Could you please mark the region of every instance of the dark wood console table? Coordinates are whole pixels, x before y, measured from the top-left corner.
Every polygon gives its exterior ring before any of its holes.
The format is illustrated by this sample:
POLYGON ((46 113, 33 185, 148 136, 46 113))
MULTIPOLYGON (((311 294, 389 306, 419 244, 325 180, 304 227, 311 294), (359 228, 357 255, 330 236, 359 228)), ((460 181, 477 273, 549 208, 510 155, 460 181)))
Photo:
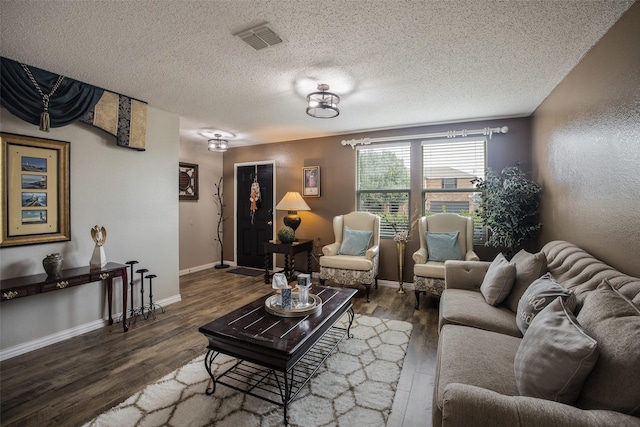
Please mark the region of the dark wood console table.
POLYGON ((311 273, 311 255, 313 248, 313 240, 309 239, 301 239, 292 243, 283 243, 277 240, 271 240, 264 243, 265 265, 265 283, 270 283, 269 280, 271 276, 269 273, 269 256, 274 253, 280 253, 285 255, 285 261, 284 272, 290 282, 293 278, 293 274, 295 269, 295 254, 307 251, 307 272, 311 273))
POLYGON ((106 281, 108 288, 108 299, 109 325, 113 325, 112 311, 113 289, 113 278, 122 277, 123 299, 123 328, 126 333, 127 329, 126 314, 128 288, 127 265, 109 262, 102 268, 79 267, 63 270, 59 276, 50 276, 45 273, 22 277, 0 280, 0 301, 6 301, 52 291, 99 281, 106 281))

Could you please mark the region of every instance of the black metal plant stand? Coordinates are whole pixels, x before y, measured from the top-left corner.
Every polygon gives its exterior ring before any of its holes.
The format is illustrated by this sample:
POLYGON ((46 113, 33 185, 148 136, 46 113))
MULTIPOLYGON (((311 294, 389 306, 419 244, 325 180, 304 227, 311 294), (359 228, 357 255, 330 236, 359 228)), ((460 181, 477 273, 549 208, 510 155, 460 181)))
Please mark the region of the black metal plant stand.
POLYGON ((141 285, 141 289, 140 291, 141 295, 141 299, 140 303, 141 303, 140 311, 140 315, 144 317, 144 307, 145 309, 144 300, 144 273, 148 272, 148 269, 140 269, 136 271, 136 273, 140 273, 141 279, 140 278, 141 285))
POLYGON ((147 313, 145 320, 152 316, 155 321, 156 318, 155 312, 156 308, 160 308, 163 314, 165 309, 159 304, 153 302, 152 279, 157 277, 154 273, 146 276, 147 279, 149 279, 149 303, 147 307, 148 308, 147 313))
MULTIPOLYGON (((138 263, 138 261, 132 260, 125 263, 125 264, 129 265, 130 270, 130 276, 129 274, 130 280, 129 284, 130 292, 130 308, 127 312, 128 324, 131 325, 132 319, 134 324, 137 319, 137 317, 140 313, 140 308, 134 308, 134 285, 133 266, 138 263)), ((121 315, 118 321, 122 320, 123 316, 121 315)), ((123 308, 126 310, 126 307, 123 308)))
MULTIPOLYGON (((148 319, 151 317, 155 320, 156 319, 155 310, 159 308, 163 314, 165 312, 164 308, 159 304, 153 302, 153 297, 152 280, 157 277, 155 274, 144 275, 150 270, 146 269, 138 269, 135 272, 140 274, 140 292, 141 296, 140 301, 140 306, 134 308, 134 291, 133 266, 140 262, 134 260, 125 262, 131 270, 129 286, 130 288, 130 309, 126 310, 128 318, 128 325, 135 324, 139 316, 148 319), (144 303, 144 279, 149 279, 149 304, 144 303)), ((119 321, 124 317, 121 314, 119 321)))

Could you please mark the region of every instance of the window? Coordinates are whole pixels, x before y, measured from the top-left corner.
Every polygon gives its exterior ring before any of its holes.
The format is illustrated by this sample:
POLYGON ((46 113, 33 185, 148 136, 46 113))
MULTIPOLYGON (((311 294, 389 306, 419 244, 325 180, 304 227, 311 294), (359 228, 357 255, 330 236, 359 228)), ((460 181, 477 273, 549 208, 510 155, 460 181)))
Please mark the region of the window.
POLYGON ((393 237, 395 233, 393 228, 394 224, 398 230, 408 230, 409 226, 410 160, 410 144, 396 144, 383 146, 367 147, 358 147, 357 152, 357 210, 366 211, 382 216, 380 237, 393 237))
POLYGON ((472 217, 474 221, 474 243, 483 243, 485 239, 485 233, 482 222, 476 213, 478 197, 479 193, 475 189, 472 179, 476 177, 485 178, 486 150, 486 140, 446 141, 423 142, 422 148, 423 186, 423 193, 424 211, 426 215, 444 212, 450 212, 472 217))
POLYGON ((457 178, 442 178, 442 188, 445 189, 453 189, 457 188, 457 178))

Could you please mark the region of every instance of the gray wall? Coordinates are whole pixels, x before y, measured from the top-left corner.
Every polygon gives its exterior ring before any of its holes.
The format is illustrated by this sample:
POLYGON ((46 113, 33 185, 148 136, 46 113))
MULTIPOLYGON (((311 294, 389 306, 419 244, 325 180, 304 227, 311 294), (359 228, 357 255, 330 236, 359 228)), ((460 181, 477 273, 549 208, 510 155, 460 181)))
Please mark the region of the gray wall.
POLYGON ((628 274, 640 277, 640 116, 640 3, 635 3, 554 90, 533 114, 533 159, 535 179, 543 186, 542 221, 544 225, 542 243, 556 239, 573 242, 607 263, 628 274))
POLYGON ((199 144, 188 142, 180 142, 180 161, 199 165, 199 201, 181 200, 179 204, 179 268, 181 273, 185 273, 191 270, 210 266, 220 260, 220 245, 215 241, 219 211, 214 196, 216 192, 215 186, 222 175, 222 153, 208 152, 206 140, 199 144))
MULTIPOLYGON (((0 108, 0 129, 4 132, 61 140, 70 142, 70 163, 71 241, 0 249, 0 275, 1 279, 43 273, 42 260, 47 253, 60 252, 64 257, 64 268, 88 265, 95 245, 90 234, 91 227, 98 224, 106 228, 108 236, 104 247, 108 261, 123 263, 131 259, 140 261, 139 268, 145 267, 158 276, 154 281, 154 299, 179 298, 178 265, 178 212, 177 177, 179 120, 177 116, 149 107, 147 121, 146 152, 139 152, 116 146, 114 137, 86 125, 76 124, 54 129, 49 133, 39 131, 37 126, 30 125, 0 108)), ((0 311, 0 350, 24 346, 47 337, 64 335, 101 322, 107 315, 105 285, 94 283, 4 302, 0 311)), ((115 286, 115 312, 122 312, 121 286, 115 286)), ((121 325, 113 325, 114 331, 121 333, 121 325)), ((140 280, 136 274, 136 287, 140 280)))

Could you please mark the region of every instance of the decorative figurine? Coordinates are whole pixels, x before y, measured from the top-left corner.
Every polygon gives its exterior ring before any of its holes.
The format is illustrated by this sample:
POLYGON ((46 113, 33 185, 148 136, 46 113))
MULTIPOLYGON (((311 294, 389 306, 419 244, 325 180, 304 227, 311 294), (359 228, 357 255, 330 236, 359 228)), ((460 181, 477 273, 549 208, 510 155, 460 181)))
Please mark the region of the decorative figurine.
POLYGON ((106 258, 103 246, 106 240, 107 234, 105 228, 101 226, 95 225, 91 230, 91 235, 95 243, 96 243, 90 263, 90 268, 103 268, 106 264, 106 258))

